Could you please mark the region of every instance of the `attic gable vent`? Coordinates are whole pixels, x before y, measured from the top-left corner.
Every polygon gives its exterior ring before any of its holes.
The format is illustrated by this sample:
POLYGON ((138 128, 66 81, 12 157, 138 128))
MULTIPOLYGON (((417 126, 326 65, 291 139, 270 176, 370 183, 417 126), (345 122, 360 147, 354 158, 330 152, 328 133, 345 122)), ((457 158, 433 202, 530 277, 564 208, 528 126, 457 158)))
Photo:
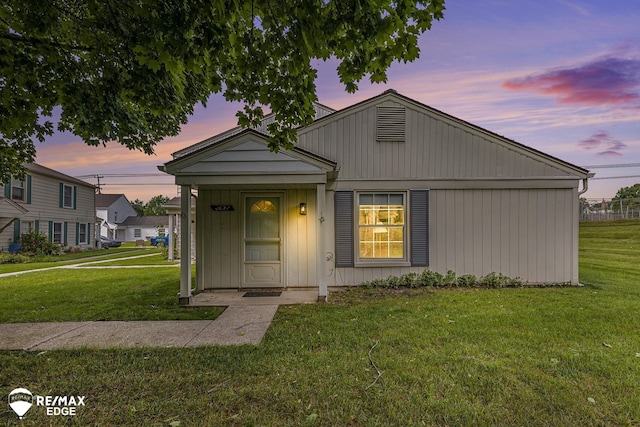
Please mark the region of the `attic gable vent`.
POLYGON ((386 107, 378 106, 376 113, 376 140, 382 142, 405 142, 405 137, 406 112, 404 107, 386 107))

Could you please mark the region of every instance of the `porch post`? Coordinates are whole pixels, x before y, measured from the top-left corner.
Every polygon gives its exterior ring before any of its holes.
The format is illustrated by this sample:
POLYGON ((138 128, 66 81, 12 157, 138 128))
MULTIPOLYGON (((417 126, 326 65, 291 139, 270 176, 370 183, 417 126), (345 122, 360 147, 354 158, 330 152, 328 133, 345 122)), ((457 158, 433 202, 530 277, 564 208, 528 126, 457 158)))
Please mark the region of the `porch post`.
POLYGON ((316 234, 317 246, 317 264, 316 268, 317 272, 318 294, 318 300, 327 302, 328 293, 326 279, 326 258, 325 240, 324 236, 327 230, 326 229, 324 214, 326 210, 326 184, 317 184, 317 230, 316 234))
POLYGON ((180 230, 181 234, 180 249, 180 288, 179 305, 189 305, 191 302, 191 202, 191 185, 181 185, 181 225, 180 230))
POLYGON ((168 215, 168 226, 169 230, 168 243, 168 261, 172 262, 173 260, 174 262, 174 251, 173 249, 175 244, 174 229, 174 214, 172 213, 168 215))

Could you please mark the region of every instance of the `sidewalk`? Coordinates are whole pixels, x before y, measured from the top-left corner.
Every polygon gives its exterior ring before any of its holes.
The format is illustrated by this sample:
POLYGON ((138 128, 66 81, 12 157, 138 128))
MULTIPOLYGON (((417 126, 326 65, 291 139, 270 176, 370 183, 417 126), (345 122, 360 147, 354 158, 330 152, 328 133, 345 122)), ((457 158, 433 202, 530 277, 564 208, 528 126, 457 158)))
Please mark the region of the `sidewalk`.
MULTIPOLYGON (((99 264, 120 261, 120 260, 141 258, 153 256, 158 254, 146 254, 142 255, 137 255, 128 257, 114 258, 69 264, 24 270, 13 272, 4 273, 0 274, 0 278, 14 276, 36 272, 39 272, 56 269, 66 269, 89 268, 149 268, 149 265, 137 266, 95 266, 99 264)), ((153 268, 164 267, 169 267, 174 268, 179 267, 179 264, 173 264, 169 265, 154 265, 153 268)))
POLYGON ((280 304, 309 303, 317 301, 317 291, 284 291, 281 296, 246 298, 243 292, 232 291, 228 292, 202 293, 194 297, 194 306, 221 305, 228 306, 222 314, 214 320, 178 321, 118 321, 62 322, 0 324, 0 350, 20 350, 39 351, 59 349, 90 348, 172 347, 194 347, 212 345, 226 345, 259 344, 267 330, 280 304))

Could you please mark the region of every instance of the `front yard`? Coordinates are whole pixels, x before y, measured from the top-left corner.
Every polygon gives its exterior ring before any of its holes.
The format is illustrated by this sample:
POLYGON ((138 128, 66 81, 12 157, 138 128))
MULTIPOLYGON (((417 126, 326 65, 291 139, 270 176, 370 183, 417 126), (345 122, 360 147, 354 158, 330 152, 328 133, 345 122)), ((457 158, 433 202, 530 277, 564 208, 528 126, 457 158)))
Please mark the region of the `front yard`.
MULTIPOLYGON (((21 425, 294 425, 472 425, 541 426, 640 425, 640 285, 640 221, 604 224, 581 224, 580 278, 584 288, 458 290, 425 290, 374 296, 362 291, 351 292, 323 305, 281 307, 261 346, 211 347, 192 349, 162 349, 50 351, 43 353, 0 351, 1 400, 15 387, 25 387, 38 394, 86 395, 86 404, 75 417, 47 417, 42 410, 31 410, 21 425)), ((81 271, 34 273, 0 282, 0 321, 57 320, 66 307, 65 321, 100 317, 115 319, 133 312, 136 319, 158 316, 157 306, 168 317, 195 312, 177 307, 178 270, 149 268, 113 277, 113 270, 97 270, 89 276, 81 271)), ((7 405, 0 405, 0 424, 17 425, 17 418, 7 405)))

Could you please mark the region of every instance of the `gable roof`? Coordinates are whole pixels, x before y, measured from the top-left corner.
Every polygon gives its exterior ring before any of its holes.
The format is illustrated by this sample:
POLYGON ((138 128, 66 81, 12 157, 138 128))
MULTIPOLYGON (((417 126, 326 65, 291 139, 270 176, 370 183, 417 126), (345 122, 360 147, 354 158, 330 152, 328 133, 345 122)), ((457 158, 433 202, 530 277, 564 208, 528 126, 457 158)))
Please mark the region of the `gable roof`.
MULTIPOLYGON (((568 179, 572 178, 586 178, 590 175, 588 170, 555 157, 443 112, 403 95, 391 89, 380 94, 339 110, 323 115, 307 126, 298 129, 298 143, 293 150, 281 150, 281 153, 303 156, 304 161, 319 161, 337 170, 337 163, 322 156, 336 157, 336 147, 330 148, 326 145, 328 132, 334 132, 328 125, 346 126, 348 116, 362 113, 368 109, 383 105, 401 105, 423 114, 438 123, 442 123, 452 128, 459 129, 471 135, 478 141, 484 140, 501 149, 503 153, 514 153, 523 162, 533 161, 545 168, 545 176, 563 176, 568 179), (325 125, 324 136, 318 133, 325 125)), ((191 173, 183 167, 194 161, 203 160, 206 155, 201 154, 208 150, 215 150, 225 144, 231 147, 230 141, 242 136, 251 135, 266 143, 268 135, 252 129, 239 130, 235 128, 226 133, 220 134, 175 153, 172 160, 159 169, 175 175, 182 173, 191 173)), ((232 171, 237 175, 251 173, 252 170, 237 169, 232 171)), ((514 156, 510 154, 503 157, 502 162, 510 162, 514 156)), ((362 137, 359 133, 362 129, 355 129, 357 139, 362 137)), ((220 164, 230 160, 220 156, 220 164)), ((268 161, 277 161, 277 158, 272 156, 268 161)), ((344 166, 339 158, 335 158, 340 162, 340 167, 344 166)), ((356 173, 353 178, 357 176, 368 179, 356 173)), ((232 174, 231 170, 227 170, 227 174, 232 174)), ((196 172, 203 174, 204 170, 196 172)), ((464 140, 461 144, 468 144, 464 140)), ((208 154, 215 155, 213 151, 208 154)), ((269 171, 265 168, 262 172, 269 171)), ((331 141, 335 144, 339 141, 331 141)))
POLYGON ((38 174, 50 177, 56 179, 75 184, 80 185, 87 187, 95 188, 95 185, 89 183, 76 178, 70 176, 60 172, 46 167, 36 163, 32 163, 28 164, 24 164, 24 166, 29 172, 38 174))
POLYGON ((95 204, 96 208, 107 208, 110 206, 123 196, 126 200, 126 196, 123 194, 104 194, 100 193, 95 195, 95 204))
POLYGON ((309 125, 299 129, 299 134, 305 133, 325 124, 329 121, 333 121, 374 104, 379 104, 386 99, 390 99, 411 105, 457 127, 461 127, 495 141, 499 141, 512 147, 523 153, 529 154, 537 160, 543 159, 554 164, 570 170, 577 174, 585 177, 589 174, 589 170, 573 164, 538 150, 501 135, 451 115, 429 106, 399 93, 393 89, 387 89, 382 93, 346 107, 331 114, 319 118, 309 125))
MULTIPOLYGON (((245 128, 238 126, 208 138, 185 148, 172 153, 172 157, 175 159, 194 153, 194 152, 208 147, 216 143, 227 139, 241 133, 247 129, 251 129, 269 137, 268 125, 275 121, 275 113, 268 113, 263 119, 260 126, 245 128)), ((314 101, 315 119, 318 119, 328 115, 336 111, 334 109, 314 101)))
POLYGON ((283 149, 275 153, 269 150, 267 142, 268 136, 252 129, 246 129, 241 132, 200 148, 188 154, 168 162, 158 168, 163 171, 175 175, 190 176, 203 175, 255 175, 260 176, 289 175, 294 174, 321 175, 336 169, 336 163, 332 161, 302 149, 295 147, 290 150, 283 149))
POLYGON ((160 224, 164 226, 168 225, 168 215, 162 216, 131 216, 126 218, 119 226, 138 226, 142 227, 151 228, 155 227, 160 224))

